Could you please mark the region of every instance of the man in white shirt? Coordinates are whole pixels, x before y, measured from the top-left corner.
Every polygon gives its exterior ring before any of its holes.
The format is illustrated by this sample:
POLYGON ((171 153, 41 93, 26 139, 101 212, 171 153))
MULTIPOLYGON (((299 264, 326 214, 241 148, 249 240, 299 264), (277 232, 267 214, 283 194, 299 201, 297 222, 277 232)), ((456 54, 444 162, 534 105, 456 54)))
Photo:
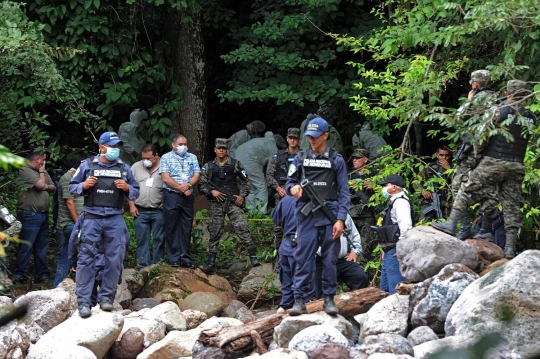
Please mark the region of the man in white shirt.
POLYGON ((395 288, 397 284, 406 280, 401 274, 398 260, 396 256, 396 245, 397 241, 402 239, 405 233, 413 227, 413 215, 411 203, 404 192, 405 182, 400 175, 388 175, 384 181, 377 183, 383 186, 382 190, 383 196, 389 200, 389 204, 384 213, 382 226, 376 227, 377 234, 377 238, 379 245, 384 251, 380 285, 380 289, 388 292, 392 294, 396 292, 395 288))
MULTIPOLYGON (((336 265, 338 279, 346 285, 350 291, 368 287, 369 283, 367 275, 360 264, 357 262, 357 258, 362 254, 361 236, 356 227, 351 216, 347 214, 344 231, 340 238, 340 249, 336 265)), ((319 246, 316 261, 316 298, 322 298, 322 281, 323 263, 321 257, 321 250, 319 246)))

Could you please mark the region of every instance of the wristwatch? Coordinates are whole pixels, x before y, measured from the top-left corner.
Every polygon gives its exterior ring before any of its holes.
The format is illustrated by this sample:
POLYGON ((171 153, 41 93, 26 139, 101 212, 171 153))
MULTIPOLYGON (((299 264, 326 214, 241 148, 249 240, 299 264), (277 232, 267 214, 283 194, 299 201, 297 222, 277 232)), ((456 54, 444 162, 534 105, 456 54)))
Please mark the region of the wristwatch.
POLYGON ((191 183, 188 183, 189 187, 189 190, 192 191, 193 189, 193 187, 191 183))

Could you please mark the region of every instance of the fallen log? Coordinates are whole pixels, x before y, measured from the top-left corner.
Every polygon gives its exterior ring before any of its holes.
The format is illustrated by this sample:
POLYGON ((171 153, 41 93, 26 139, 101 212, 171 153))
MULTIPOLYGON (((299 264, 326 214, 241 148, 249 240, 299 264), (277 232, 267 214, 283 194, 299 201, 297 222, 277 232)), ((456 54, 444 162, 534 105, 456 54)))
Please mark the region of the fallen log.
MULTIPOLYGON (((206 347, 216 347, 228 353, 236 353, 253 349, 253 339, 252 331, 258 333, 262 341, 267 344, 273 339, 274 328, 281 323, 284 318, 290 315, 285 312, 271 315, 252 322, 247 323, 241 326, 232 326, 206 330, 202 331, 199 337, 199 341, 206 347)), ((339 310, 340 315, 348 317, 367 312, 374 304, 389 295, 388 293, 372 287, 352 291, 335 296, 335 302, 339 310)), ((323 300, 319 300, 308 303, 306 306, 309 313, 317 312, 322 310, 323 300)))

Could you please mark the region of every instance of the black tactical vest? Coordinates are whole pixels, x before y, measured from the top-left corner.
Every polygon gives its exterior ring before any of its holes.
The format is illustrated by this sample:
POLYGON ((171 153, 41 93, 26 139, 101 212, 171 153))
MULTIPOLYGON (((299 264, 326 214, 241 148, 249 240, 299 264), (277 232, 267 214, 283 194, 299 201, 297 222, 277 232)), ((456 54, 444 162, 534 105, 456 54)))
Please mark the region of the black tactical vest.
POLYGON ((217 190, 221 190, 224 189, 234 195, 239 195, 239 190, 237 182, 237 176, 235 170, 237 160, 231 158, 231 164, 227 163, 223 166, 216 165, 213 161, 209 163, 209 180, 211 181, 218 187, 217 190))
MULTIPOLYGON (((522 127, 518 122, 516 118, 508 128, 508 132, 512 135, 514 140, 513 142, 509 142, 501 135, 496 135, 490 138, 487 146, 483 153, 486 156, 503 160, 523 163, 530 135, 526 134, 524 137, 522 134, 522 127)), ((517 109, 512 106, 507 105, 500 110, 500 122, 504 121, 511 115, 517 117, 520 115, 531 122, 535 122, 535 116, 528 110, 522 107, 517 109)))
POLYGON ((290 154, 284 150, 279 150, 277 154, 278 163, 276 171, 274 177, 279 184, 281 186, 285 185, 287 181, 287 177, 288 169, 290 165, 293 161, 296 154, 290 154))
POLYGON ((98 179, 96 184, 87 190, 88 194, 85 198, 84 203, 85 206, 96 206, 118 208, 123 208, 123 199, 124 193, 114 185, 114 180, 123 179, 122 172, 124 167, 124 163, 117 163, 113 166, 109 167, 102 167, 96 162, 89 160, 89 176, 93 176, 98 179))
MULTIPOLYGON (((330 149, 329 158, 315 158, 317 159, 308 158, 308 151, 302 151, 298 153, 299 158, 302 166, 302 178, 307 178, 324 200, 334 201, 338 200, 337 178, 336 177, 335 163, 336 153, 333 149, 330 149)), ((306 201, 310 200, 304 192, 301 200, 306 201)))

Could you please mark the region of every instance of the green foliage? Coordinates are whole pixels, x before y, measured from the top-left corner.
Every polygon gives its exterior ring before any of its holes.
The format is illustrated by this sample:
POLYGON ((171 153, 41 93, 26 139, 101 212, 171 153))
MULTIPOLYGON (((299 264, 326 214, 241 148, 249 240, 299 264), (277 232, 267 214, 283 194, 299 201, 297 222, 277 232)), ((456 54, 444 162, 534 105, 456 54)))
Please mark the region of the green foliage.
POLYGON ((25 159, 19 156, 12 154, 9 150, 9 149, 2 145, 0 145, 0 165, 4 170, 8 170, 9 166, 14 166, 12 167, 18 168, 24 166, 26 163, 25 159))
MULTIPOLYGON (((385 175, 388 169, 412 180, 420 185, 418 174, 424 164, 410 160, 412 155, 409 131, 412 123, 428 122, 437 125, 427 134, 439 141, 449 141, 454 145, 466 135, 471 136, 475 144, 482 144, 488 137, 498 134, 509 137, 506 130, 507 122, 492 127, 493 113, 487 112, 485 118, 475 115, 465 121, 460 121, 456 114, 457 102, 443 101, 456 92, 464 94, 471 89, 463 79, 469 79, 472 71, 485 68, 490 70, 495 81, 494 88, 500 95, 505 84, 500 81, 517 77, 522 79, 537 78, 540 73, 540 65, 530 54, 539 52, 540 46, 536 40, 540 34, 538 1, 524 1, 508 2, 501 0, 460 0, 452 2, 437 0, 421 0, 416 2, 392 1, 394 11, 390 18, 376 8, 372 11, 387 25, 366 36, 335 36, 338 45, 348 46, 352 52, 363 57, 349 62, 363 80, 356 83, 357 93, 351 97, 351 106, 362 114, 379 129, 387 132, 391 129, 408 125, 399 156, 388 157, 379 161, 385 175), (369 65, 363 60, 367 55, 373 60, 369 65)), ((538 160, 538 127, 528 126, 527 131, 533 135, 526 159, 527 174, 522 188, 528 199, 523 209, 530 225, 538 228, 539 202, 532 198, 535 186, 539 183, 538 160)), ((531 110, 539 110, 540 97, 536 92, 532 97, 531 110)), ((540 86, 536 85, 534 90, 540 90, 540 86)), ((379 203, 377 193, 374 200, 379 203)))
POLYGON ((82 124, 93 127, 97 118, 85 110, 85 98, 77 91, 78 83, 68 78, 64 78, 56 66, 55 59, 59 57, 70 58, 80 52, 68 47, 52 46, 43 41, 42 32, 45 26, 37 22, 29 21, 26 15, 21 9, 22 3, 3 1, 0 6, 0 80, 3 90, 0 94, 0 111, 2 122, 0 133, 4 144, 16 153, 25 148, 46 147, 54 159, 61 150, 51 141, 47 129, 51 124, 48 118, 53 115, 64 121, 82 124))
POLYGON ((380 25, 380 21, 362 9, 363 1, 350 1, 328 0, 323 1, 301 0, 281 2, 283 1, 255 1, 252 6, 252 11, 248 24, 232 29, 232 37, 235 48, 221 58, 233 68, 233 77, 228 83, 228 89, 222 89, 219 93, 220 99, 242 103, 247 100, 254 101, 272 101, 278 105, 291 104, 302 107, 310 103, 323 103, 339 101, 346 101, 353 92, 353 83, 356 78, 355 72, 344 66, 345 47, 336 44, 324 32, 362 34, 380 25))

